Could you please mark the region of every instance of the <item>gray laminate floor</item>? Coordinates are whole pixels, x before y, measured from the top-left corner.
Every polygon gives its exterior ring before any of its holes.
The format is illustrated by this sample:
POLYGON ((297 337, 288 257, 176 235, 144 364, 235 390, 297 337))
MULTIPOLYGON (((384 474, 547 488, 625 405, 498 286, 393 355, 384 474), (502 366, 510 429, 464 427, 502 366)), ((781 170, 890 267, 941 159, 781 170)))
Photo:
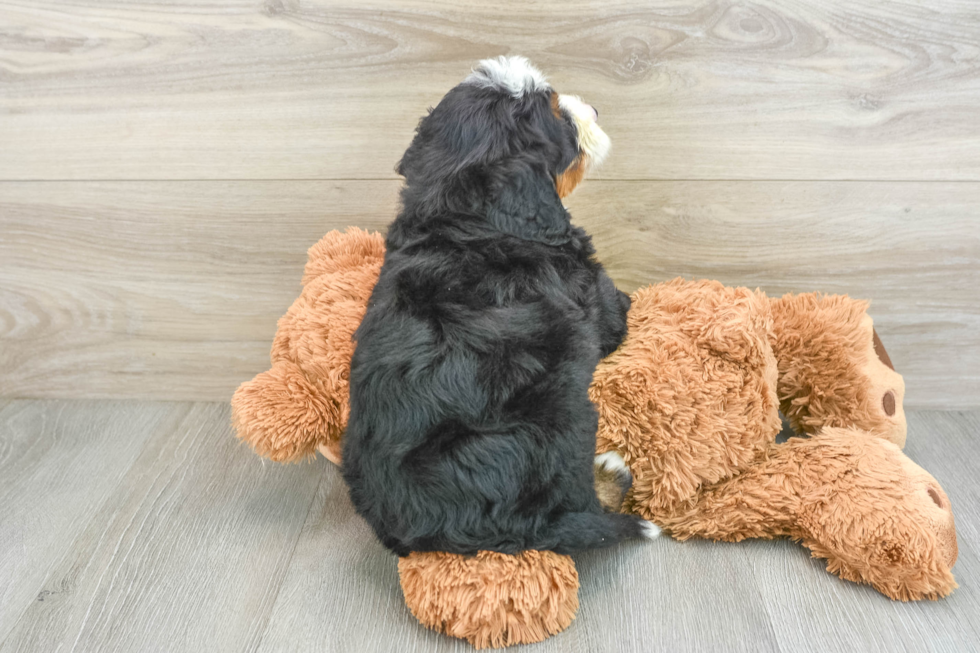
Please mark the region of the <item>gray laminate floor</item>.
MULTIPOLYGON (((227 405, 203 403, 0 401, 0 652, 33 651, 466 651, 470 646, 420 628, 401 601, 395 558, 387 555, 349 505, 338 471, 324 460, 288 467, 263 462, 232 437, 227 405)), ((576 556, 582 583, 579 617, 565 633, 527 650, 545 651, 964 651, 980 649, 980 560, 980 484, 975 444, 980 413, 911 413, 907 453, 941 482, 955 505, 960 555, 955 571, 961 588, 944 601, 907 604, 892 602, 869 588, 846 583, 830 575, 800 547, 788 542, 680 543, 667 539, 576 556)))

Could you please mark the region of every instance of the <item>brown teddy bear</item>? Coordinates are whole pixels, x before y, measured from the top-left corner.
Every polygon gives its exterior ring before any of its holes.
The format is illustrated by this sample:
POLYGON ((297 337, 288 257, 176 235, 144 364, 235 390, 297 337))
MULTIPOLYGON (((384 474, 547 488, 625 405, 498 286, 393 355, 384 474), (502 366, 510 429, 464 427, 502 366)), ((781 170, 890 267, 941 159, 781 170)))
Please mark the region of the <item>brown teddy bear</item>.
MULTIPOLYGON (((769 299, 761 291, 679 279, 636 291, 628 319, 629 334, 621 347, 597 367, 590 394, 600 413, 596 453, 615 450, 623 456, 635 479, 620 508, 652 520, 677 539, 700 537, 722 540, 789 537, 799 541, 841 578, 870 584, 889 597, 904 600, 942 597, 956 587, 951 571, 957 555, 955 529, 949 501, 939 484, 901 452, 906 433, 903 378, 894 371, 872 327, 866 303, 844 297, 808 294, 769 299), (777 444, 780 407, 799 436, 777 444)), ((232 400, 234 428, 261 455, 280 462, 303 460, 319 451, 339 465, 340 442, 348 414, 348 375, 354 335, 384 257, 383 237, 354 228, 330 233, 310 249, 302 293, 280 321, 272 350, 272 368, 239 387, 232 400)), ((484 648, 539 641, 568 627, 578 607, 578 575, 570 557, 544 551, 527 551, 514 556, 485 551, 471 558, 447 553, 414 553, 398 561, 406 603, 421 623, 484 648)))

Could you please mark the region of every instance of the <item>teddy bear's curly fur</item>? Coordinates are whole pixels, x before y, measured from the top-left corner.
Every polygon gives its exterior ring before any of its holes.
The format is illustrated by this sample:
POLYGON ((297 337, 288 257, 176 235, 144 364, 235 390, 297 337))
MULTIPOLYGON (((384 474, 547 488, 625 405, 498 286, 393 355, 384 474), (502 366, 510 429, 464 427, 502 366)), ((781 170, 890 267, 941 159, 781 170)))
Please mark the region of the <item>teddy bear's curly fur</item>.
POLYGON ((241 386, 233 397, 233 425, 239 437, 248 442, 258 454, 276 462, 293 462, 314 456, 318 449, 331 461, 339 464, 342 436, 349 414, 349 368, 354 349, 353 335, 365 312, 368 298, 377 280, 384 257, 384 238, 354 227, 343 234, 331 232, 309 250, 302 282, 304 290, 279 321, 271 352, 272 367, 241 386))
MULTIPOLYGON (((904 385, 874 334, 866 303, 841 296, 809 294, 770 299, 761 292, 704 281, 676 280, 634 292, 625 343, 597 367, 589 394, 600 414, 596 453, 616 450, 627 462, 635 480, 622 509, 651 519, 679 540, 696 537, 733 541, 749 538, 789 537, 799 541, 841 578, 870 584, 889 597, 904 600, 943 597, 957 587, 951 572, 958 550, 950 501, 937 481, 901 453, 907 431, 902 407, 904 385), (780 408, 801 436, 777 444, 780 408)), ((280 462, 308 459, 318 450, 336 463, 347 415, 347 381, 354 334, 381 266, 384 251, 382 236, 351 228, 347 233, 331 232, 310 250, 303 292, 280 322, 272 353, 272 369, 243 384, 233 397, 233 420, 239 435, 261 455, 280 462)), ((571 557, 531 550, 514 556, 485 552, 471 558, 447 553, 414 553, 398 561, 407 605, 424 625, 484 647, 538 641, 567 627, 576 612, 578 579, 571 557)))

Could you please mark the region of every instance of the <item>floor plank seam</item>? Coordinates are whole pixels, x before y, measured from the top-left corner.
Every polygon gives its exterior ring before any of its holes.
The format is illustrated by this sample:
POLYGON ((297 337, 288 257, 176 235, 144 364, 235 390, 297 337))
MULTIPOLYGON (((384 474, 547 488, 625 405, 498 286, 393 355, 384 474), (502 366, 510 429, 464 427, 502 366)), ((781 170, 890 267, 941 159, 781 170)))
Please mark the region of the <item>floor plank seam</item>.
MULTIPOLYGON (((266 634, 281 593, 284 584, 300 541, 305 531, 305 527, 309 520, 312 509, 316 502, 324 476, 322 472, 317 480, 315 491, 311 492, 311 496, 303 521, 303 526, 299 531, 295 539, 289 555, 284 565, 284 571, 282 576, 279 581, 275 596, 271 602, 269 610, 265 617, 260 634, 256 643, 255 647, 251 649, 252 653, 260 651, 266 634)), ((316 457, 313 463, 316 464, 316 457)))

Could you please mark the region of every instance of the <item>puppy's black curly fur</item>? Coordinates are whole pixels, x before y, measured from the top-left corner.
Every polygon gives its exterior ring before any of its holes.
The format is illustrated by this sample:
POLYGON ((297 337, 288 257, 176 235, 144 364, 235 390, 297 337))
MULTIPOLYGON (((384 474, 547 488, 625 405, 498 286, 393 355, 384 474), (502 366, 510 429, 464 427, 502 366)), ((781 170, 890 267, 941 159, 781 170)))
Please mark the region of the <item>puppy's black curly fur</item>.
POLYGON ((617 348, 625 335, 629 297, 617 290, 595 258, 589 235, 571 224, 554 181, 579 155, 575 122, 554 113, 550 89, 537 89, 517 97, 505 89, 464 83, 453 89, 421 122, 397 170, 405 179, 402 210, 388 230, 385 262, 356 339, 350 378, 351 412, 343 448, 343 472, 354 505, 386 547, 402 557, 412 551, 442 551, 466 554, 489 550, 512 553, 531 548, 566 552, 609 545, 644 533, 644 522, 635 517, 604 512, 595 494, 593 464, 598 415, 587 394, 597 361, 617 348))

